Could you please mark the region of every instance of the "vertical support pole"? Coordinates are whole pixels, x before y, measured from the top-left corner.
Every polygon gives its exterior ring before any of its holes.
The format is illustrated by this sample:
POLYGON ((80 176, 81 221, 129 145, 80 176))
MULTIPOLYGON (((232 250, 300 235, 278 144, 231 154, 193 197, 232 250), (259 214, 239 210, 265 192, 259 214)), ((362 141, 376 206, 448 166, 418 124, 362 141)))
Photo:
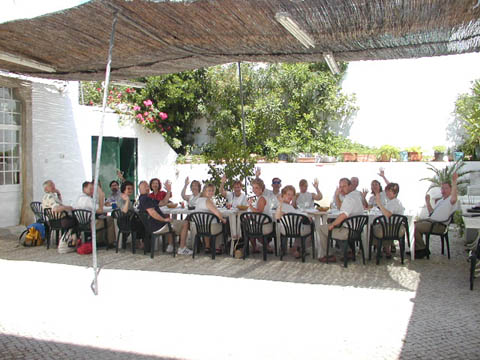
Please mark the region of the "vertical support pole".
MULTIPOLYGON (((244 110, 244 109, 243 86, 241 68, 241 63, 240 61, 236 64, 238 64, 239 84, 240 93, 241 107, 242 130, 243 144, 243 148, 245 152, 246 149, 246 131, 245 127, 244 110)), ((247 194, 247 180, 246 176, 244 180, 245 184, 245 194, 247 194)), ((244 160, 244 165, 245 163, 245 158, 244 160)))
POLYGON ((114 44, 114 39, 115 31, 118 15, 118 11, 115 11, 112 26, 109 47, 108 58, 106 68, 102 109, 102 113, 97 149, 95 170, 94 179, 94 192, 93 197, 94 209, 92 209, 91 223, 92 237, 92 258, 94 274, 94 279, 91 285, 92 290, 96 296, 98 294, 98 278, 97 261, 96 226, 95 212, 98 199, 98 184, 100 161, 102 147, 104 122, 106 107, 107 103, 108 89, 110 78, 112 52, 114 44))

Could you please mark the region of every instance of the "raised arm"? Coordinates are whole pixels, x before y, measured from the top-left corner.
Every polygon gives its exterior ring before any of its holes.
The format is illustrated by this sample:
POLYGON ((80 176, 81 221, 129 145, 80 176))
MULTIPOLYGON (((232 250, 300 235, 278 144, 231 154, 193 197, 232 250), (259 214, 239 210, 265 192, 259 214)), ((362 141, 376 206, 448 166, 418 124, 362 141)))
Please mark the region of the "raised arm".
POLYGON ((123 193, 122 192, 121 197, 125 202, 122 208, 121 209, 122 212, 126 213, 128 212, 130 199, 129 200, 129 196, 123 193))
POLYGON ((167 193, 164 198, 160 201, 159 202, 159 206, 163 206, 167 205, 169 201, 172 196, 171 187, 171 183, 168 181, 165 182, 165 187, 167 191, 167 193))
POLYGON ((428 211, 428 212, 430 215, 433 211, 433 207, 431 206, 430 195, 428 194, 426 194, 425 199, 426 204, 428 211))
POLYGON ((189 196, 186 195, 186 190, 190 182, 189 179, 189 177, 188 176, 185 180, 185 183, 181 193, 181 196, 183 200, 187 201, 189 200, 189 196))
POLYGON ((458 197, 457 182, 458 178, 458 174, 455 172, 452 176, 452 186, 451 199, 450 201, 453 206, 457 201, 458 199, 458 197))
POLYGON ((313 186, 316 192, 316 194, 313 194, 313 199, 318 201, 322 199, 323 198, 323 194, 321 192, 318 187, 319 185, 318 179, 315 178, 313 184, 313 186))
POLYGON ((342 205, 342 200, 340 198, 340 191, 339 187, 337 187, 335 193, 335 202, 338 209, 340 209, 342 205))
POLYGON ((385 177, 384 170, 380 170, 379 174, 377 174, 381 177, 382 177, 386 184, 387 185, 391 182, 385 177))
POLYGON ((225 174, 224 176, 223 174, 223 178, 222 176, 221 181, 219 189, 220 192, 223 197, 227 198, 227 191, 225 191, 224 186, 227 179, 225 174))

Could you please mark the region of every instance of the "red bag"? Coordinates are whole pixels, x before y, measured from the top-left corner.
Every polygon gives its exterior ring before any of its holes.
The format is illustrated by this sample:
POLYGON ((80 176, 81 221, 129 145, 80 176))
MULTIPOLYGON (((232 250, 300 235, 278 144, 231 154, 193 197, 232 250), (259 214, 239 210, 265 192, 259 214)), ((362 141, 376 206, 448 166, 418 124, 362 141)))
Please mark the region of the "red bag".
POLYGON ((90 242, 83 243, 79 240, 77 248, 77 253, 80 254, 84 255, 87 254, 91 254, 92 252, 92 243, 90 242))

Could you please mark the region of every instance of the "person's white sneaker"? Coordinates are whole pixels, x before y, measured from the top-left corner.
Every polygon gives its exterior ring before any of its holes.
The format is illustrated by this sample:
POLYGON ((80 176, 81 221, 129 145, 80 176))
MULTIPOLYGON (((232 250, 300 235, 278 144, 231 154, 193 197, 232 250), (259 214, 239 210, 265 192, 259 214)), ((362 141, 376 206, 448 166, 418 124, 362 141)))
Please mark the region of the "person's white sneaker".
POLYGON ((166 251, 168 253, 173 253, 173 246, 172 244, 168 244, 166 251))
POLYGON ((192 255, 193 253, 193 251, 186 247, 182 248, 179 248, 177 252, 178 255, 192 255))

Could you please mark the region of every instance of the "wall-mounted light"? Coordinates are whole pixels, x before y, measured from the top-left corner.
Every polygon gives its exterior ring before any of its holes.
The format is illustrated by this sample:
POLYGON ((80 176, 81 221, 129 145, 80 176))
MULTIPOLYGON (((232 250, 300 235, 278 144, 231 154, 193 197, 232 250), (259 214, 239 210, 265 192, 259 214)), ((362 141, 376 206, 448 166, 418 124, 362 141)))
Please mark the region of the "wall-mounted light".
POLYGON ((277 21, 293 36, 308 49, 310 47, 314 48, 315 46, 314 40, 303 30, 299 26, 291 17, 289 13, 285 12, 278 12, 275 16, 276 21, 277 21))
POLYGON ((35 69, 51 73, 55 72, 56 70, 55 68, 37 61, 26 58, 16 55, 4 52, 0 52, 0 60, 16 64, 35 69))
POLYGON ((330 69, 333 74, 338 74, 340 71, 337 63, 332 53, 330 52, 328 53, 324 53, 323 55, 326 62, 330 69))

